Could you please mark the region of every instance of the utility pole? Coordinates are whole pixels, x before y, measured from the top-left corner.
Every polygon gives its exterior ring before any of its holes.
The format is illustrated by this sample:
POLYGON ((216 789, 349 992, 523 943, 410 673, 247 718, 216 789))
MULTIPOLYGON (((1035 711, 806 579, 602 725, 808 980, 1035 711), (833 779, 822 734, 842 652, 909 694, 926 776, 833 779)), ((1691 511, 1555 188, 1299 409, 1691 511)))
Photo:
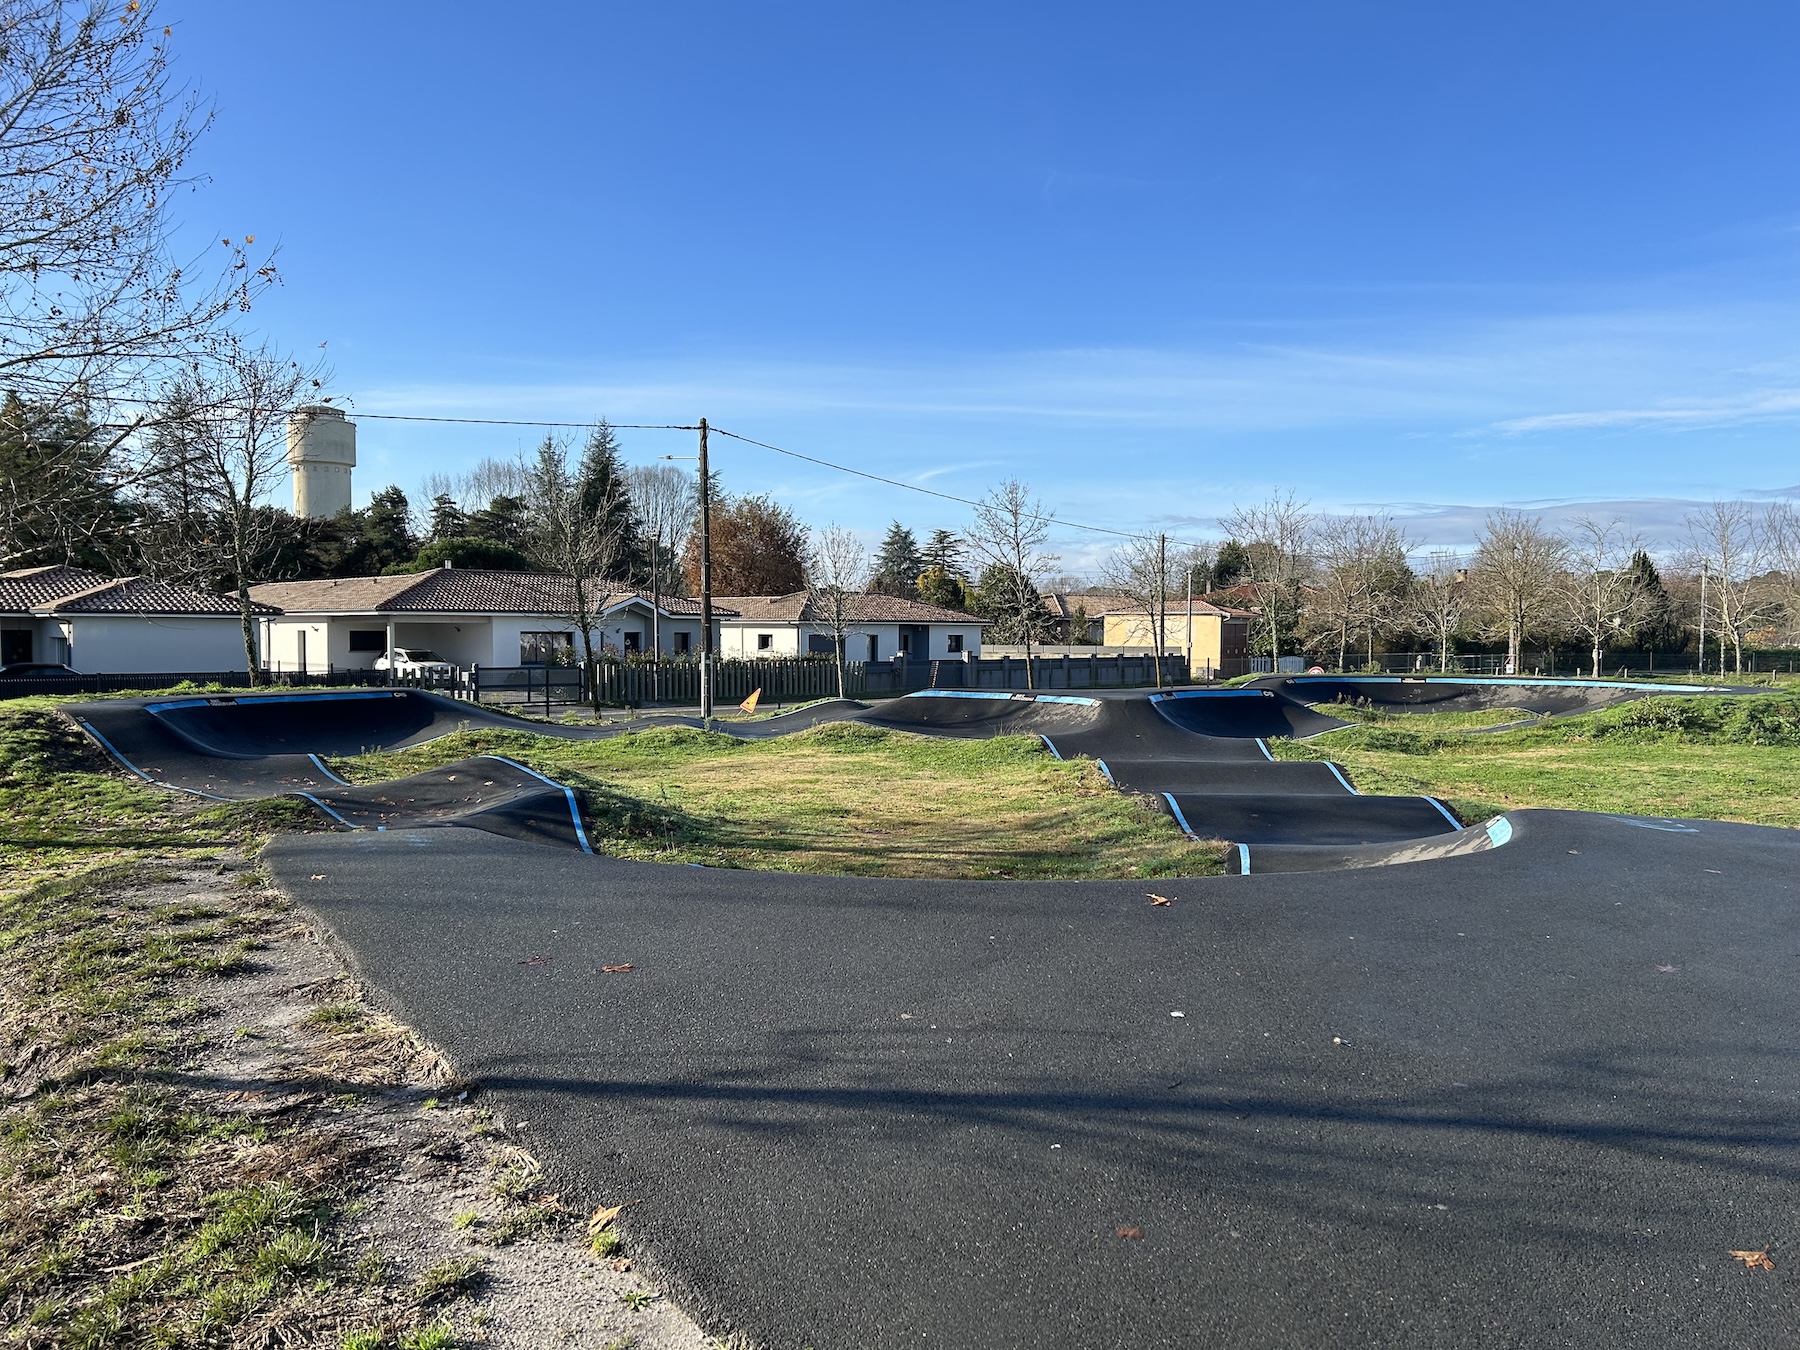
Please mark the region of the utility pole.
POLYGON ((1187 668, 1187 683, 1193 683, 1193 580, 1194 564, 1191 552, 1184 566, 1186 577, 1186 624, 1184 648, 1184 656, 1187 668))
POLYGON ((652 620, 652 703, 660 701, 660 614, 661 604, 659 555, 661 540, 660 527, 654 535, 651 542, 652 598, 653 607, 652 620))
POLYGON ((710 491, 708 449, 708 424, 704 417, 699 422, 698 470, 699 478, 701 598, 703 624, 700 675, 701 716, 704 722, 709 722, 713 714, 714 692, 713 682, 714 666, 712 584, 710 538, 710 491))
POLYGON ((1161 689, 1163 682, 1163 661, 1167 646, 1166 622, 1167 604, 1166 584, 1167 580, 1166 565, 1166 534, 1158 533, 1158 572, 1156 588, 1157 612, 1155 616, 1156 626, 1156 673, 1157 687, 1161 689))

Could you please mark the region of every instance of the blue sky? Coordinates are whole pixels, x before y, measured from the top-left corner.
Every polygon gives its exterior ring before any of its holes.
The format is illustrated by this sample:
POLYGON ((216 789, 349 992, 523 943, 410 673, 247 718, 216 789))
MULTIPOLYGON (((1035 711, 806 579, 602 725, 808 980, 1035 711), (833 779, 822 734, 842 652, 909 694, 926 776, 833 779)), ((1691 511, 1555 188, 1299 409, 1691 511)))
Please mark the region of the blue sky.
MULTIPOLYGON (((197 165, 212 181, 180 206, 193 245, 228 235, 279 241, 285 287, 253 316, 264 333, 302 352, 326 343, 337 389, 362 413, 717 424, 763 440, 968 497, 1008 475, 1026 479, 1059 515, 1104 525, 1203 536, 1232 504, 1287 489, 1326 509, 1392 509, 1427 543, 1461 544, 1496 503, 1604 512, 1666 537, 1688 501, 1800 491, 1800 102, 1792 97, 1800 11, 1791 5, 1326 3, 1118 5, 568 4, 518 7, 318 1, 303 7, 163 0, 183 74, 219 107, 197 165)), ((816 524, 960 526, 965 510, 726 443, 719 462, 730 490, 771 492, 816 524)), ((362 421, 359 493, 529 445, 534 433, 362 421)), ((629 435, 630 457, 692 452, 683 438, 629 435)), ((1060 533, 1071 567, 1092 560, 1096 537, 1060 533)))

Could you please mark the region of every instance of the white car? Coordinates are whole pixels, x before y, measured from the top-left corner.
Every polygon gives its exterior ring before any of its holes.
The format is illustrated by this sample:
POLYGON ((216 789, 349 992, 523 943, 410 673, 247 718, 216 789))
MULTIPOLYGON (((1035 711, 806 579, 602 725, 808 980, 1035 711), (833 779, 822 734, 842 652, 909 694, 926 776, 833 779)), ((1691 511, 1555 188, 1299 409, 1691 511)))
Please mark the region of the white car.
POLYGON ((449 674, 453 668, 450 663, 429 649, 415 648, 395 648, 376 658, 373 664, 375 669, 392 671, 404 674, 449 674))

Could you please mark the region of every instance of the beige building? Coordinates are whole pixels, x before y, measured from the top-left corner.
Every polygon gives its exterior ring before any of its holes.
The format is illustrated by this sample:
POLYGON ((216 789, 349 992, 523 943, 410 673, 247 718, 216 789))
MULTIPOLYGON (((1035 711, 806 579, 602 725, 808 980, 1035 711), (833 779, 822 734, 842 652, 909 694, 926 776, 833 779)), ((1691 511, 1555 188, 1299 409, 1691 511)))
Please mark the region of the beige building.
MULTIPOLYGON (((1185 599, 1168 607, 1164 623, 1164 649, 1186 654, 1195 679, 1205 676, 1226 678, 1249 673, 1248 630, 1253 614, 1227 609, 1196 599, 1190 608, 1185 599)), ((1101 616, 1103 646, 1151 649, 1156 645, 1154 616, 1142 606, 1114 599, 1106 600, 1101 616)))

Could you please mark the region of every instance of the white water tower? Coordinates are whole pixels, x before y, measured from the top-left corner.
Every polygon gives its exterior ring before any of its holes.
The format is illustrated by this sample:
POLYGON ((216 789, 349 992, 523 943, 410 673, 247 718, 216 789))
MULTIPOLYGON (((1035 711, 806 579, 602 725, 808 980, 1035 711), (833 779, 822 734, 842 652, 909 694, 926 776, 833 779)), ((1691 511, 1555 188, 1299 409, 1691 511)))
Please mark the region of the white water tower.
POLYGON ((352 507, 352 471, 356 462, 356 428, 341 409, 320 404, 298 408, 289 418, 287 429, 287 459, 293 474, 293 514, 302 518, 330 518, 352 507))

